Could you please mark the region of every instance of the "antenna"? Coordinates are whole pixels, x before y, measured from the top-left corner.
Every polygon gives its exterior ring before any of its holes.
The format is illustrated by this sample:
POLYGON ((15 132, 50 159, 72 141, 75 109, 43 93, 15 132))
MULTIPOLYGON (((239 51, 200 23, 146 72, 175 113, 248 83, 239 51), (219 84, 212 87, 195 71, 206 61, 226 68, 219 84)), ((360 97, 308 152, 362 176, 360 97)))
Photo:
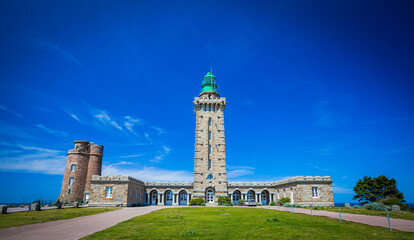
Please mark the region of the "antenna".
MULTIPOLYGON (((212 76, 210 77, 211 83, 211 87, 214 92, 213 81, 213 77, 212 76)), ((213 75, 212 64, 211 62, 211 75, 213 75)))

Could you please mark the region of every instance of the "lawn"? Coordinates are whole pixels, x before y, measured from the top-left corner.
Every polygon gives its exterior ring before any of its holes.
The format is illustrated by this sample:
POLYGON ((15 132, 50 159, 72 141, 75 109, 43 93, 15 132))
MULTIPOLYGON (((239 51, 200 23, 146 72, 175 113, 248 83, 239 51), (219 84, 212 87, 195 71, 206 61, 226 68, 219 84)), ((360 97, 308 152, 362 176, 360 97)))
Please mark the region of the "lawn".
POLYGON ((86 237, 84 239, 262 239, 266 238, 283 239, 400 239, 414 239, 414 233, 395 231, 390 232, 388 229, 347 222, 340 222, 336 220, 323 217, 310 216, 301 214, 292 214, 288 212, 280 212, 274 210, 255 208, 221 207, 189 207, 185 208, 172 208, 159 210, 146 215, 136 217, 118 224, 114 226, 86 237), (276 214, 279 221, 273 220, 276 214))
MULTIPOLYGON (((341 213, 361 214, 366 215, 378 216, 382 216, 386 217, 387 216, 386 211, 378 211, 363 209, 353 209, 342 207, 340 209, 341 213)), ((406 211, 396 212, 389 211, 389 214, 390 218, 396 218, 401 219, 414 220, 414 213, 406 211)), ((321 210, 324 210, 334 212, 338 212, 338 208, 337 207, 335 208, 326 208, 321 210)))
POLYGON ((77 217, 95 214, 108 211, 116 210, 118 208, 68 208, 64 209, 56 209, 40 211, 35 211, 19 212, 0 215, 0 229, 5 228, 37 223, 67 219, 75 218, 77 217))

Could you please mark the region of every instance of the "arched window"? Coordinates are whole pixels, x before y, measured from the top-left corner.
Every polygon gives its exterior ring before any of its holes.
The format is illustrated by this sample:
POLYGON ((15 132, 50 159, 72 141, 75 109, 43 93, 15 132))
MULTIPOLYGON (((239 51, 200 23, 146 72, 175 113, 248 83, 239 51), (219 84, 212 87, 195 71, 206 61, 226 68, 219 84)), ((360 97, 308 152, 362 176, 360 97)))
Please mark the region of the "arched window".
POLYGON ((254 192, 253 191, 249 191, 247 194, 247 201, 254 200, 254 192))

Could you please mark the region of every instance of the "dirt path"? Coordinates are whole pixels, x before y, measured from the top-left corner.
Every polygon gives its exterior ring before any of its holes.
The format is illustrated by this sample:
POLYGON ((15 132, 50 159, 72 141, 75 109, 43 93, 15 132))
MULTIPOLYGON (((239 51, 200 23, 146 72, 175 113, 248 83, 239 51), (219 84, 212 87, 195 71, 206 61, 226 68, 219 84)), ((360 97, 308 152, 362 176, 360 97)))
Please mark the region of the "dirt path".
POLYGON ((118 223, 129 219, 133 217, 143 215, 166 207, 168 206, 150 206, 146 207, 124 208, 118 210, 86 216, 65 220, 54 221, 9 228, 4 229, 0 229, 0 239, 15 239, 46 240, 67 240, 78 239, 96 232, 101 231, 118 223))
MULTIPOLYGON (((386 228, 389 228, 388 223, 387 217, 375 216, 361 215, 357 214, 341 213, 342 220, 352 222, 364 224, 374 226, 378 226, 386 228)), ((410 232, 414 232, 414 221, 402 219, 390 218, 391 226, 393 230, 397 230, 410 232)), ((312 212, 314 216, 324 216, 330 218, 337 219, 339 220, 339 212, 334 212, 319 210, 313 210, 312 212)), ((310 215, 311 213, 309 209, 297 208, 293 208, 294 213, 298 213, 310 215)), ((284 211, 291 212, 292 208, 284 207, 280 207, 280 211, 284 211)), ((269 207, 272 209, 278 210, 278 207, 269 207)), ((266 206, 263 206, 263 208, 270 208, 266 206)))

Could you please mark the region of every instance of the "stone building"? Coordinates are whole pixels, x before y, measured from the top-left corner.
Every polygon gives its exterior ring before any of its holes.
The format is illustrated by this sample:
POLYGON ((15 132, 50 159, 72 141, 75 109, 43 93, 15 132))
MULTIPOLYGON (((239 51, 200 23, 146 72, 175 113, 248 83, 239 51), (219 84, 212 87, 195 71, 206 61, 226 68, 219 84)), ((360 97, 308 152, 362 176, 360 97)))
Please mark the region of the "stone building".
POLYGON ((227 103, 225 98, 220 96, 217 91, 216 78, 210 71, 202 80, 202 90, 199 96, 193 100, 196 121, 195 138, 194 171, 194 182, 144 182, 129 176, 101 176, 103 146, 91 144, 85 141, 75 141, 75 149, 69 150, 60 198, 64 201, 73 201, 81 199, 89 202, 89 206, 122 206, 145 205, 187 205, 192 198, 204 198, 208 205, 215 205, 219 196, 230 197, 235 204, 240 200, 254 200, 258 203, 266 205, 273 201, 277 201, 284 197, 288 197, 292 203, 303 205, 326 206, 333 206, 332 179, 328 176, 320 177, 304 176, 294 177, 274 182, 227 182, 227 176, 224 119, 224 111, 227 103), (76 164, 74 171, 71 167, 76 164))

